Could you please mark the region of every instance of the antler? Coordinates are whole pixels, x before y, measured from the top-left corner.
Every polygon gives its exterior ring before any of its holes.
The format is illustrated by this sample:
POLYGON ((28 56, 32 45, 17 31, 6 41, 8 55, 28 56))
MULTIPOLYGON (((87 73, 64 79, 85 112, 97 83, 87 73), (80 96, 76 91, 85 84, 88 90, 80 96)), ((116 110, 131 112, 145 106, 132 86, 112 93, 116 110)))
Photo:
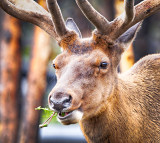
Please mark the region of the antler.
POLYGON ((23 1, 19 0, 18 1, 0 0, 0 6, 4 11, 13 16, 21 20, 29 22, 38 26, 52 36, 56 39, 58 39, 58 36, 54 28, 50 14, 43 8, 38 4, 32 0, 23 1))
MULTIPOLYGON (((97 29, 99 33, 103 34, 108 35, 113 39, 116 39, 128 29, 135 24, 156 12, 160 9, 160 0, 145 0, 134 7, 134 0, 125 0, 125 13, 115 19, 111 22, 110 22, 93 8, 90 3, 86 0, 76 0, 77 3, 80 8, 87 18, 94 24, 97 29)), ((0 0, 0 7, 9 14, 13 16, 22 20, 27 21, 36 25, 47 32, 57 40, 60 40, 61 37, 65 35, 69 32, 67 28, 65 26, 63 18, 56 0, 47 0, 49 10, 51 14, 51 15, 43 8, 35 2, 32 0, 23 1, 19 0, 0 0), (52 22, 53 19, 53 24, 52 22)))
POLYGON ((124 1, 125 5, 125 12, 121 15, 115 19, 111 22, 110 22, 94 9, 91 5, 87 0, 76 0, 77 3, 80 8, 87 18, 94 24, 97 29, 99 33, 107 35, 109 35, 113 40, 117 38, 127 30, 135 24, 141 21, 151 15, 158 11, 160 8, 160 0, 145 0, 134 7, 134 0, 126 0, 124 1))
POLYGON ((65 35, 69 32, 66 27, 65 24, 64 20, 59 7, 57 1, 58 0, 47 0, 48 8, 52 16, 52 19, 56 29, 57 34, 61 37, 65 35))
POLYGON ((124 24, 126 24, 130 23, 133 19, 135 15, 134 14, 134 0, 126 0, 124 1, 125 7, 125 13, 124 24))
POLYGON ((69 32, 65 26, 63 17, 62 16, 60 9, 57 3, 57 0, 47 0, 48 7, 51 14, 51 15, 43 8, 38 4, 32 0, 23 1, 19 0, 0 0, 0 7, 9 14, 21 20, 29 22, 38 26, 52 36, 57 40, 60 40, 62 36, 63 36, 69 32), (53 23, 52 21, 53 19, 53 23))
POLYGON ((125 3, 125 7, 126 19, 125 17, 124 19, 124 14, 121 15, 115 19, 111 23, 111 30, 109 34, 113 39, 115 39, 117 38, 127 30, 131 27, 137 23, 150 16, 156 12, 160 10, 160 0, 145 0, 138 4, 134 7, 133 6, 133 0, 126 0, 125 3), (132 17, 133 18, 128 19, 126 18, 132 17), (128 22, 125 21, 129 20, 128 21, 128 22), (127 9, 129 10, 126 10, 127 9))
POLYGON ((84 14, 88 19, 89 20, 91 21, 94 26, 95 24, 95 26, 100 33, 107 33, 110 25, 108 20, 93 8, 91 4, 86 0, 76 0, 76 2, 79 7, 84 14))

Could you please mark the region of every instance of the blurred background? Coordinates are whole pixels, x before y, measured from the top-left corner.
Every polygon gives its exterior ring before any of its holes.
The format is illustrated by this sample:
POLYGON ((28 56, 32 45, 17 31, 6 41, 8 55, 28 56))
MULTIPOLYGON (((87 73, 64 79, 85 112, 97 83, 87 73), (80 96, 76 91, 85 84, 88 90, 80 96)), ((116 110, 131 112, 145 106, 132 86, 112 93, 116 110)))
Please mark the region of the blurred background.
MULTIPOLYGON (((48 117, 47 115, 42 112, 34 110, 37 106, 48 107, 47 98, 50 91, 56 83, 56 77, 54 73, 54 69, 52 66, 52 61, 61 50, 55 40, 39 28, 29 23, 23 22, 8 15, 0 9, 0 143, 84 143, 86 142, 82 134, 78 125, 63 126, 58 123, 55 116, 48 128, 39 129, 39 124, 45 121, 48 117)), ((160 52, 160 12, 144 20, 141 30, 138 33, 137 37, 133 44, 123 56, 120 66, 120 71, 123 72, 130 68, 135 62, 145 55, 160 52)), ((61 8, 64 18, 72 17, 74 19, 82 33, 83 37, 90 37, 94 28, 82 14, 75 2, 75 0, 59 0, 58 2, 61 8)), ((91 4, 102 14, 109 20, 113 20, 115 16, 120 15, 123 11, 123 0, 90 0, 91 4)), ((46 8, 45 0, 38 0, 37 2, 45 8, 46 8)), ((139 3, 142 0, 136 0, 135 4, 139 3)))

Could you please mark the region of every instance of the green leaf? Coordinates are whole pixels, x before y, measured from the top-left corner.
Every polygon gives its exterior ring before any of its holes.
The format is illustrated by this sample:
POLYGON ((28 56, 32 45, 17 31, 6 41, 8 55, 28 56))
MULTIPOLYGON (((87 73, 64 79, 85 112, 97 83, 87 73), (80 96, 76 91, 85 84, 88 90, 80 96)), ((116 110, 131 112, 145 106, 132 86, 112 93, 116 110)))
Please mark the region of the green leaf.
POLYGON ((40 123, 39 128, 47 127, 48 126, 47 122, 46 124, 41 124, 40 123))
POLYGON ((54 112, 48 108, 43 108, 40 106, 34 109, 36 110, 40 110, 54 112))
POLYGON ((63 113, 62 111, 61 116, 64 117, 65 115, 64 111, 63 113))
POLYGON ((42 110, 43 112, 42 113, 45 119, 46 118, 48 119, 44 121, 44 123, 39 125, 40 128, 47 127, 48 125, 51 121, 53 117, 57 115, 57 113, 53 111, 48 108, 43 108, 40 106, 34 109, 37 110, 42 110))
POLYGON ((43 108, 40 106, 36 108, 34 109, 37 110, 42 110, 43 111, 45 116, 49 116, 55 112, 53 111, 48 108, 43 108))

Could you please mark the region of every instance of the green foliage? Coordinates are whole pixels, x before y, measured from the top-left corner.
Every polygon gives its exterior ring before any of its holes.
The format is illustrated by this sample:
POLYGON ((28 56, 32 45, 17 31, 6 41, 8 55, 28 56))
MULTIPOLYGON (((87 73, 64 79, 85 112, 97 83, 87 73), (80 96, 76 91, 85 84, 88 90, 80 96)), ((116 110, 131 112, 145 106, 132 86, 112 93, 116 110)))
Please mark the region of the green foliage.
POLYGON ((49 125, 47 124, 41 124, 40 123, 39 128, 47 127, 49 125))
POLYGON ((42 110, 43 112, 42 114, 44 118, 45 116, 46 118, 49 117, 54 113, 51 109, 47 108, 43 108, 40 106, 34 109, 37 110, 42 110))
POLYGON ((40 128, 47 127, 48 125, 51 121, 55 123, 56 121, 56 117, 57 113, 53 111, 48 108, 43 108, 40 106, 34 109, 37 110, 42 110, 42 116, 41 121, 42 119, 42 124, 39 125, 40 128))

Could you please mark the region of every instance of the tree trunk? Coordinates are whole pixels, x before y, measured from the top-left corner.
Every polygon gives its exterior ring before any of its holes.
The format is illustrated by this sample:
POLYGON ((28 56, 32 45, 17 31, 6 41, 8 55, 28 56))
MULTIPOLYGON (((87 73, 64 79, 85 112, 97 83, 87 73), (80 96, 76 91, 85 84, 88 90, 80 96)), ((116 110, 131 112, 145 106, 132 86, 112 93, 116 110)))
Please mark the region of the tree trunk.
MULTIPOLYGON (((121 58, 120 66, 120 70, 121 72, 125 72, 126 71, 132 67, 135 61, 134 60, 133 43, 123 54, 121 58)), ((115 0, 115 4, 116 16, 119 16, 124 10, 124 0, 115 0)))
POLYGON ((19 84, 21 61, 20 42, 21 30, 20 21, 6 14, 5 15, 3 23, 3 35, 1 36, 0 51, 0 80, 0 96, 1 120, 0 141, 0 143, 16 143, 18 133, 19 119, 19 110, 20 108, 18 107, 19 103, 19 84))
MULTIPOLYGON (((42 105, 44 92, 45 92, 46 84, 46 77, 47 67, 51 51, 50 50, 49 44, 50 40, 50 36, 45 32, 39 28, 37 27, 35 27, 34 38, 34 44, 32 49, 32 53, 31 57, 29 74, 28 75, 28 90, 26 98, 24 102, 25 106, 25 110, 22 119, 22 126, 20 134, 20 138, 19 142, 22 143, 34 143, 38 142, 38 128, 40 116, 40 112, 39 111, 35 111, 35 108, 42 105)), ((40 0, 39 3, 40 4, 44 6, 46 1, 40 0)))
MULTIPOLYGON (((4 13, 0 8, 0 51, 1 51, 1 45, 2 31, 2 22, 4 17, 4 13)), ((1 52, 0 53, 0 102, 1 100, 1 89, 2 91, 1 84, 1 70, 2 72, 1 67, 1 59, 2 55, 1 57, 1 52)), ((1 123, 1 115, 2 117, 1 113, 2 115, 1 110, 1 102, 0 104, 0 137, 1 135, 1 130, 2 132, 1 126, 2 128, 1 123)))

